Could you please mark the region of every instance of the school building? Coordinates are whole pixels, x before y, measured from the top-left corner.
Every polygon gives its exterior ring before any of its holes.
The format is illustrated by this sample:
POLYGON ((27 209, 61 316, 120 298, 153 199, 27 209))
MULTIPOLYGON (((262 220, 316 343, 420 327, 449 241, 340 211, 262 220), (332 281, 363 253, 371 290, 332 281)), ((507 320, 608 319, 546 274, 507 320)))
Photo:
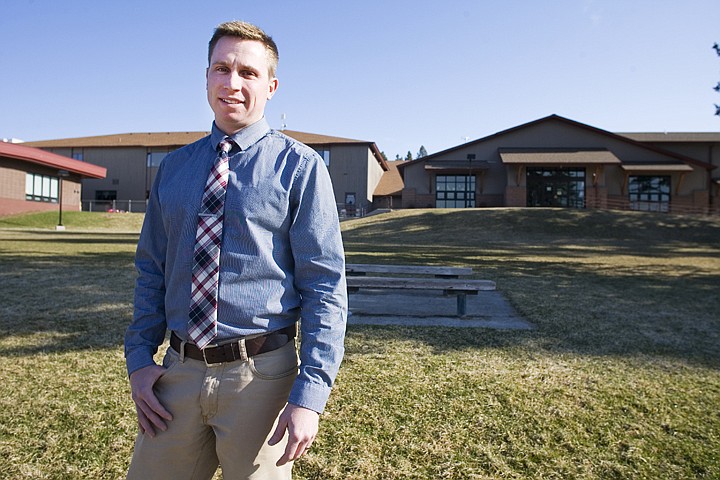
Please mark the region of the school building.
POLYGON ((99 180, 104 178, 106 174, 105 168, 21 144, 0 142, 0 215, 5 215, 28 212, 64 209, 77 211, 81 209, 82 182, 88 180, 99 180))
POLYGON ((402 208, 533 207, 610 208, 683 213, 720 213, 719 178, 716 172, 720 162, 720 133, 613 133, 556 115, 543 118, 400 165, 398 169, 403 179, 402 208))
MULTIPOLYGON (((99 165, 107 169, 107 177, 84 180, 82 201, 85 210, 106 210, 112 208, 125 211, 144 212, 150 189, 160 164, 165 156, 170 152, 206 136, 210 132, 166 132, 162 133, 131 133, 29 142, 24 144, 74 159, 99 165)), ((382 203, 383 199, 375 196, 375 190, 383 175, 389 168, 375 142, 286 130, 283 133, 304 143, 313 148, 320 154, 328 168, 333 183, 338 210, 349 216, 362 215, 375 208, 373 201, 382 203)))
MULTIPOLYGON (((314 148, 324 159, 332 178, 338 210, 348 216, 362 215, 379 208, 562 207, 569 208, 609 208, 684 213, 720 213, 720 133, 615 133, 556 115, 551 115, 408 162, 386 162, 374 142, 284 130, 286 134, 314 148)), ((107 168, 107 176, 82 178, 82 200, 85 210, 104 210, 110 208, 144 212, 146 199, 160 162, 169 152, 204 137, 209 132, 168 132, 164 133, 136 133, 30 142, 24 144, 107 168)))

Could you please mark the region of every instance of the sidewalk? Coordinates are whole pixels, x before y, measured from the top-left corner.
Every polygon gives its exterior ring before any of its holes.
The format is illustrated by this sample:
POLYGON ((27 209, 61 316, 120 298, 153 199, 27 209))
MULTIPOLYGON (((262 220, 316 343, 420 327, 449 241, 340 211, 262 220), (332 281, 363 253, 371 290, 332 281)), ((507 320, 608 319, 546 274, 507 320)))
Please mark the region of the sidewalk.
POLYGON ((456 317, 456 296, 445 296, 433 291, 376 291, 362 290, 349 296, 350 313, 347 324, 386 325, 439 326, 454 327, 481 327, 499 329, 534 329, 533 325, 518 314, 499 291, 481 292, 477 295, 467 295, 467 315, 463 317, 456 317))

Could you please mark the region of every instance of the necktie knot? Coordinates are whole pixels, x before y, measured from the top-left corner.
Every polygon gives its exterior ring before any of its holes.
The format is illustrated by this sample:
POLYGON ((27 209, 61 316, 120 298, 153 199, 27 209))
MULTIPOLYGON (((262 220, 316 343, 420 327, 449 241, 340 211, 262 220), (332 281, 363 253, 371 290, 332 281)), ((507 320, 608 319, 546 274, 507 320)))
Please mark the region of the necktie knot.
POLYGON ((233 143, 230 137, 226 137, 220 142, 219 147, 219 149, 221 153, 228 154, 232 148, 233 143))

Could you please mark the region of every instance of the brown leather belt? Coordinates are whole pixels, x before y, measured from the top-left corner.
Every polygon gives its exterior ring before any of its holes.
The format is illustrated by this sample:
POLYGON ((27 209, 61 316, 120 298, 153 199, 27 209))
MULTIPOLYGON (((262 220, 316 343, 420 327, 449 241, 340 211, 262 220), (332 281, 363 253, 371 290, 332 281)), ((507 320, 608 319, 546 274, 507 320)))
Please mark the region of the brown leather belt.
MULTIPOLYGON (((193 359, 203 361, 209 365, 230 362, 237 360, 250 358, 255 355, 272 351, 283 346, 296 336, 296 323, 290 326, 258 337, 246 338, 218 345, 209 346, 201 350, 196 345, 185 342, 184 347, 184 356, 193 359)), ((173 331, 170 338, 170 346, 179 354, 183 348, 182 341, 173 331)))

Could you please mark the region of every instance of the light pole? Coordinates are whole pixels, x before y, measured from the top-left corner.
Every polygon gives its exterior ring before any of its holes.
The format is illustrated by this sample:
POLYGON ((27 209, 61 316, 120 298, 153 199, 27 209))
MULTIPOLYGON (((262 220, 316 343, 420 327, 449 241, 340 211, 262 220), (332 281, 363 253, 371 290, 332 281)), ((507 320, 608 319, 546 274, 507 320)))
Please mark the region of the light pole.
POLYGON ((467 154, 468 166, 468 173, 466 183, 466 207, 472 207, 472 200, 470 197, 470 189, 467 185, 468 182, 472 185, 471 177, 472 175, 471 162, 476 158, 476 154, 467 154))
POLYGON ((69 172, 66 170, 58 170, 59 184, 59 193, 58 197, 59 211, 59 219, 57 227, 56 225, 56 230, 66 230, 62 222, 62 211, 63 189, 63 179, 69 176, 69 172))

